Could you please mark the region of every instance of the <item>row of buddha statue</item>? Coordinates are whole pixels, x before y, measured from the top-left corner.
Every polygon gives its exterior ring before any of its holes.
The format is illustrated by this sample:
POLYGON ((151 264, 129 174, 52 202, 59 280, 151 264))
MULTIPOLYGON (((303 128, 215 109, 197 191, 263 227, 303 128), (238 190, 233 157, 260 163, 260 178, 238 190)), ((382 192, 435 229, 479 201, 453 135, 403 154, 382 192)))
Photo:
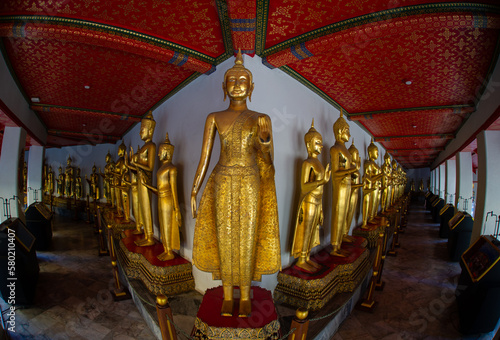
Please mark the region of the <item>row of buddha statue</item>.
POLYGON ((43 170, 43 185, 42 189, 45 194, 53 195, 55 190, 58 196, 63 197, 81 199, 83 196, 83 184, 81 174, 81 170, 79 167, 75 168, 72 164, 72 160, 70 155, 67 160, 67 165, 63 173, 63 167, 59 165, 59 173, 56 179, 51 166, 44 165, 43 170), (53 187, 55 183, 56 187, 53 187))
MULTIPOLYGON (((251 72, 243 66, 243 59, 239 51, 234 66, 225 72, 223 85, 224 99, 229 96, 229 105, 226 110, 210 113, 206 118, 200 158, 193 182, 190 204, 192 216, 196 218, 193 245, 193 264, 200 270, 212 273, 214 279, 222 280, 223 292, 222 315, 232 315, 234 302, 233 293, 236 285, 240 292, 238 316, 249 316, 251 311, 250 290, 252 280, 260 281, 262 275, 276 273, 281 267, 281 254, 273 156, 273 138, 270 116, 247 109, 246 99, 250 100, 254 85, 251 72), (218 162, 207 180, 198 206, 197 198, 208 169, 215 139, 219 135, 221 148, 218 162)), ((377 165, 378 149, 373 142, 368 146, 369 159, 365 161, 363 174, 360 173, 361 158, 353 144, 348 150, 344 144, 350 140, 349 126, 342 115, 334 124, 335 143, 330 150, 330 163, 324 167, 318 158, 323 148, 322 136, 312 125, 304 138, 309 157, 303 162, 300 183, 300 200, 295 224, 292 255, 298 259, 296 265, 310 273, 318 270, 319 265, 310 260, 311 249, 320 243, 319 228, 323 223, 323 187, 331 180, 333 190, 331 216, 331 233, 332 255, 342 257, 349 255, 341 247, 342 242, 353 242, 348 234, 358 203, 358 192, 362 188, 363 229, 375 220, 379 207, 384 212, 402 195, 406 177, 401 168, 387 154, 381 167, 377 165)), ((128 221, 131 209, 136 223, 135 233, 145 235, 135 243, 140 247, 154 244, 151 202, 151 193, 157 194, 160 231, 164 251, 159 257, 160 261, 175 258, 174 250, 180 249, 179 230, 182 220, 177 193, 177 168, 171 163, 174 147, 167 136, 158 148, 158 157, 161 164, 156 174, 156 187, 152 185, 153 171, 156 159, 156 146, 152 139, 156 124, 150 111, 141 119, 140 136, 144 144, 128 153, 123 142, 118 149, 118 159, 115 163, 108 152, 104 172, 104 195, 118 217, 128 221)), ((98 197, 98 177, 94 169, 89 181, 92 193, 98 197)))
POLYGON ((314 121, 304 138, 308 156, 303 162, 301 171, 299 203, 295 225, 292 249, 292 255, 297 259, 296 266, 310 272, 314 272, 319 268, 318 264, 311 261, 310 256, 312 248, 320 244, 319 229, 323 222, 323 209, 322 204, 323 186, 331 180, 332 184, 331 234, 331 242, 332 248, 331 255, 341 257, 349 256, 348 252, 341 247, 343 241, 351 243, 355 240, 349 234, 355 212, 358 207, 359 192, 362 188, 362 200, 361 204, 362 218, 361 228, 366 229, 371 224, 377 224, 376 219, 379 209, 383 215, 403 193, 406 182, 406 175, 400 166, 386 153, 382 167, 375 162, 378 158, 378 148, 372 141, 368 147, 368 158, 364 164, 363 175, 360 171, 361 160, 359 152, 353 142, 347 150, 345 144, 350 138, 349 126, 343 117, 341 112, 339 119, 334 123, 333 130, 335 137, 335 143, 330 150, 330 163, 324 167, 318 159, 323 147, 322 135, 314 127, 314 121))

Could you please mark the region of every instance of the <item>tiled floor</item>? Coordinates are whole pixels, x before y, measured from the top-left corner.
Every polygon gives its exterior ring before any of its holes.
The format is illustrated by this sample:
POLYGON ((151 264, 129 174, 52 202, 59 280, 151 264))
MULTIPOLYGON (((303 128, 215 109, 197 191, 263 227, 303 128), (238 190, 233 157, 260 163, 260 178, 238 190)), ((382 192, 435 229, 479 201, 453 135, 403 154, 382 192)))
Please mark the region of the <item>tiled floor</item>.
MULTIPOLYGON (((93 229, 93 225, 55 216, 53 242, 50 250, 37 252, 40 267, 40 271, 34 306, 16 310, 16 320, 15 333, 9 332, 11 339, 87 339, 100 340, 117 339, 121 340, 136 339, 155 339, 132 301, 113 302, 109 290, 113 286, 110 257, 98 257, 97 239, 93 229)), ((3 311, 9 306, 0 298, 0 304, 3 311)))
MULTIPOLYGON (((16 332, 9 335, 15 339, 155 339, 131 300, 112 302, 109 290, 113 285, 109 257, 97 257, 97 241, 91 225, 73 221, 67 218, 55 217, 53 245, 50 251, 38 252, 40 271, 35 307, 17 310, 16 321, 16 332)), ((411 206, 408 225, 400 240, 401 244, 397 257, 388 257, 384 265, 383 278, 386 283, 384 291, 376 291, 374 297, 379 303, 373 314, 355 310, 342 324, 332 340, 382 339, 393 340, 448 339, 493 339, 493 334, 473 337, 463 337, 458 331, 458 313, 454 293, 460 270, 459 264, 447 261, 446 240, 438 238, 438 225, 431 222, 430 213, 424 210, 422 204, 411 206)), ((175 315, 183 302, 174 300, 170 301, 175 315)), ((5 302, 0 299, 2 310, 7 308, 5 302)), ((183 325, 188 332, 191 325, 183 325)), ((183 321, 174 315, 174 321, 183 321)))
POLYGON ((386 257, 383 273, 383 279, 386 283, 383 291, 376 291, 374 297, 379 304, 373 313, 367 313, 355 309, 344 322, 337 333, 333 336, 332 340, 377 339, 391 340, 450 339, 492 339, 495 333, 464 337, 458 330, 459 325, 458 310, 454 294, 461 271, 459 264, 455 262, 449 262, 447 258, 447 239, 442 239, 438 237, 439 225, 432 222, 431 214, 424 209, 423 203, 411 205, 409 213, 409 220, 405 232, 400 238, 401 244, 396 257, 386 257))

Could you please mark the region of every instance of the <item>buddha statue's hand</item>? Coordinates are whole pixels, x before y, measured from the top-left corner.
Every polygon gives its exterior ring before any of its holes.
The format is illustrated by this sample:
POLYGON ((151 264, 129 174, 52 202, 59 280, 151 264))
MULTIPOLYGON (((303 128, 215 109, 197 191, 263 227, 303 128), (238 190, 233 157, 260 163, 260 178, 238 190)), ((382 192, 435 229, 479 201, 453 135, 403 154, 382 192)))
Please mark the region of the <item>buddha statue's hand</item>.
POLYGON ((269 143, 271 139, 271 124, 270 120, 267 116, 263 115, 262 115, 258 117, 258 125, 259 129, 258 134, 259 138, 262 143, 269 143))
POLYGON ((323 180, 325 185, 330 179, 331 175, 330 163, 328 163, 325 169, 325 174, 324 178, 323 180))
POLYGON ((176 219, 177 223, 179 226, 182 225, 182 216, 178 207, 176 210, 176 219))
POLYGON ((197 217, 197 206, 196 197, 196 193, 192 193, 191 196, 191 207, 192 217, 195 218, 197 217))

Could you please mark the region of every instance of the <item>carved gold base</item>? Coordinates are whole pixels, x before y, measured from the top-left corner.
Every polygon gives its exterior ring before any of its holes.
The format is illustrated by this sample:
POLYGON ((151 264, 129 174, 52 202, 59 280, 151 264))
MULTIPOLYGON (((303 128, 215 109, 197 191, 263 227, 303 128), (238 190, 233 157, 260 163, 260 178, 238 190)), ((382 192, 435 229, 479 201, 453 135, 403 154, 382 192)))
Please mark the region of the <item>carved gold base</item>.
POLYGON ((369 259, 369 250, 361 245, 367 243, 363 238, 357 237, 359 241, 353 244, 343 244, 342 249, 350 252, 350 256, 344 257, 330 256, 331 246, 325 248, 319 252, 311 256, 311 260, 321 265, 321 269, 313 273, 307 272, 293 265, 281 271, 278 275, 278 284, 274 292, 274 297, 275 301, 279 301, 295 307, 300 307, 310 310, 317 310, 321 308, 333 298, 337 293, 350 292, 354 291, 367 274, 371 267, 369 259))
POLYGON ((368 243, 368 248, 372 248, 376 247, 379 234, 381 227, 380 223, 376 224, 367 224, 366 228, 357 227, 353 230, 352 235, 355 236, 362 237, 366 239, 368 243))
MULTIPOLYGON (((280 326, 274 305, 271 292, 260 287, 252 286, 252 312, 250 317, 226 316, 221 316, 220 312, 223 300, 222 295, 222 286, 219 287, 208 289, 204 296, 197 315, 191 337, 195 339, 236 339, 240 340, 269 339, 271 340, 280 338, 280 326)), ((233 315, 237 315, 237 307, 239 304, 239 299, 235 299, 235 309, 233 315)))
POLYGON ((166 261, 161 261, 156 257, 163 252, 163 245, 156 240, 153 246, 139 247, 135 245, 135 241, 141 238, 143 235, 134 235, 131 229, 123 232, 121 240, 113 240, 117 246, 117 257, 128 277, 139 279, 152 294, 159 295, 157 294, 171 295, 189 291, 194 289, 195 285, 192 273, 192 264, 181 256, 176 253, 174 259, 166 261))

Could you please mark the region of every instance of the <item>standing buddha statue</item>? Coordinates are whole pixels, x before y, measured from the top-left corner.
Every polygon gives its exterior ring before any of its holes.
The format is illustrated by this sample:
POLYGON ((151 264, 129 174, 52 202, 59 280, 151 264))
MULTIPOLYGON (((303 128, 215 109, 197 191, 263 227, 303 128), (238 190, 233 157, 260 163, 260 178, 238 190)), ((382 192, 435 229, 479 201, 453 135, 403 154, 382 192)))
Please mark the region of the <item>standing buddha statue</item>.
POLYGON ((54 192, 54 173, 51 166, 49 166, 49 168, 47 178, 48 182, 47 186, 49 195, 52 195, 54 192))
POLYGON ((250 99, 254 86, 251 72, 243 66, 243 59, 239 51, 234 66, 225 72, 223 85, 224 97, 229 97, 229 107, 225 110, 208 114, 205 124, 201 156, 194 180, 191 195, 191 210, 194 218, 198 217, 196 221, 193 251, 193 263, 202 271, 212 272, 214 279, 221 279, 223 288, 223 301, 221 314, 226 316, 233 315, 233 287, 240 286, 239 316, 245 317, 251 314, 250 292, 252 279, 260 281, 262 274, 273 274, 281 268, 277 204, 274 179, 273 148, 271 121, 268 115, 249 110, 245 99, 250 99), (221 148, 219 160, 208 180, 200 202, 199 213, 197 209, 196 198, 207 172, 217 131, 219 135, 221 148))
POLYGON ((343 233, 343 242, 354 242, 355 238, 349 235, 350 227, 358 205, 358 199, 359 195, 358 191, 363 185, 361 182, 361 176, 359 171, 360 169, 361 161, 358 149, 354 146, 354 139, 351 145, 348 150, 352 158, 352 162, 357 170, 351 174, 351 190, 349 204, 344 232, 343 233))
POLYGON ((179 228, 181 225, 182 221, 177 192, 177 169, 172 163, 172 158, 174 150, 174 146, 170 143, 167 132, 165 141, 160 144, 158 148, 158 154, 161 165, 157 172, 157 188, 146 183, 143 184, 158 195, 158 210, 161 239, 163 246, 164 252, 156 257, 163 262, 175 258, 174 250, 180 250, 180 245, 179 228))
POLYGON ((82 180, 81 175, 81 169, 78 167, 76 170, 75 183, 74 188, 74 195, 78 200, 82 198, 83 194, 82 180))
POLYGON ((384 156, 384 163, 382 166, 382 186, 381 201, 381 205, 382 213, 385 213, 388 208, 389 208, 391 187, 391 176, 392 172, 391 163, 391 159, 387 151, 384 156))
POLYGON ((65 178, 64 195, 67 197, 72 197, 74 194, 74 168, 71 163, 72 163, 72 160, 70 156, 68 156, 67 161, 67 165, 65 171, 65 178))
POLYGON ((314 127, 314 119, 311 127, 304 137, 306 147, 308 154, 308 158, 303 161, 300 180, 300 195, 297 216, 295 222, 294 235, 291 255, 298 259, 296 266, 310 272, 316 272, 321 266, 310 259, 310 253, 312 248, 320 244, 319 233, 319 229, 323 222, 323 186, 329 181, 331 173, 329 164, 324 168, 318 158, 322 151, 323 147, 323 142, 321 134, 314 127))
POLYGON ((62 197, 64 194, 64 189, 65 183, 64 174, 62 171, 62 166, 58 166, 60 167, 58 168, 59 174, 57 180, 57 193, 59 197, 62 197))
MULTIPOLYGON (((152 172, 154 168, 156 152, 156 145, 152 141, 152 139, 156 123, 153 118, 151 111, 148 111, 141 121, 140 136, 144 143, 142 147, 138 151, 138 158, 133 157, 129 164, 126 157, 125 159, 128 167, 133 171, 137 171, 138 181, 138 196, 141 212, 141 217, 144 230, 144 237, 145 238, 134 242, 139 246, 149 246, 155 243, 154 238, 153 225, 151 209, 151 195, 146 185, 152 185, 152 172)), ((133 150, 131 147, 131 152, 133 155, 133 150)))
POLYGON ((332 196, 331 241, 333 248, 331 255, 343 257, 350 255, 348 251, 341 249, 343 234, 346 229, 347 217, 351 193, 351 175, 357 171, 355 165, 353 164, 351 155, 345 146, 350 137, 350 129, 348 124, 343 117, 341 109, 340 116, 333 125, 333 130, 336 142, 330 149, 330 157, 332 176, 332 196))

